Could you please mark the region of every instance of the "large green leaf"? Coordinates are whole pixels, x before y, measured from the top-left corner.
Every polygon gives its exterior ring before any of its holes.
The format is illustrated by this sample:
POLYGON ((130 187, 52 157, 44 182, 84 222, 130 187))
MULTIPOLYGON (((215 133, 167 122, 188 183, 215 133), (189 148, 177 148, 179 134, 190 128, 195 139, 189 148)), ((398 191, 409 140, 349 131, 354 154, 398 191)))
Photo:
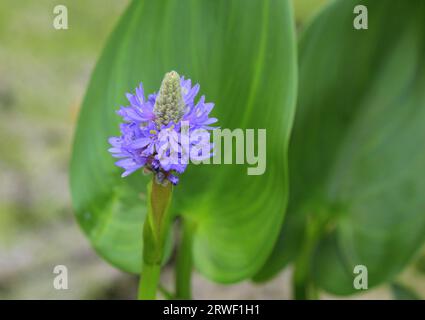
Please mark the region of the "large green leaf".
POLYGON ((114 113, 120 104, 125 104, 125 92, 131 91, 143 80, 146 92, 156 91, 165 72, 175 70, 201 84, 201 92, 206 95, 207 100, 216 103, 213 113, 222 128, 267 128, 267 170, 262 176, 247 176, 247 165, 191 165, 174 191, 172 210, 193 220, 196 225, 194 240, 194 261, 199 270, 212 279, 223 282, 233 282, 253 275, 265 261, 272 249, 283 219, 287 200, 287 181, 286 158, 287 146, 293 115, 296 92, 296 58, 292 10, 289 1, 275 0, 157 0, 153 1, 134 1, 124 15, 109 41, 96 67, 82 107, 75 139, 71 169, 71 185, 73 202, 78 220, 98 253, 113 264, 127 271, 140 272, 141 256, 142 223, 146 210, 146 184, 149 178, 136 173, 126 179, 120 178, 120 170, 114 166, 114 160, 108 153, 107 137, 118 134, 119 117, 114 113))
POLYGON ((287 219, 271 258, 256 278, 262 280, 273 275, 297 256, 302 246, 306 222, 330 219, 323 227, 323 233, 311 266, 315 281, 323 288, 337 294, 353 293, 354 266, 360 264, 367 266, 370 287, 391 279, 406 265, 425 240, 425 1, 375 0, 366 1, 344 0, 332 2, 308 27, 300 44, 300 74, 299 101, 290 148, 290 170, 291 194, 287 219), (353 10, 356 4, 366 4, 369 15, 369 30, 354 30, 353 25, 353 10))

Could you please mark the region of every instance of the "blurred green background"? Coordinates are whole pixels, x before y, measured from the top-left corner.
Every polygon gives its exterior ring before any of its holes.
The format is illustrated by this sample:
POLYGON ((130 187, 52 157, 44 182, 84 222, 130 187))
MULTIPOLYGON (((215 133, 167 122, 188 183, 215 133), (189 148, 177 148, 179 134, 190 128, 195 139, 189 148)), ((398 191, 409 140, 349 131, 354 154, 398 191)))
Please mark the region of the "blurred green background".
MULTIPOLYGON (((103 261, 93 252, 74 219, 70 203, 67 172, 73 132, 79 107, 93 67, 109 34, 128 1, 101 0, 86 1, 82 0, 55 1, 1 0, 0 8, 0 299, 57 299, 134 298, 137 285, 137 278, 117 271, 103 261), (53 289, 53 268, 57 265, 67 265, 69 273, 69 290, 61 291, 53 289), (55 30, 52 25, 54 16, 53 9, 57 4, 65 4, 68 9, 69 30, 55 30)), ((232 286, 215 285, 195 274, 194 293, 195 298, 240 299, 287 299, 291 298, 290 279, 291 267, 269 283, 257 285, 246 282, 232 286)), ((400 276, 399 282, 413 289, 425 298, 425 259, 419 259, 400 276)), ((297 24, 299 30, 326 0, 295 0, 297 24)), ((389 299, 394 297, 389 284, 352 297, 389 299)), ((166 269, 163 280, 166 285, 172 283, 171 269, 166 269)), ((336 298, 325 294, 321 298, 336 298)))

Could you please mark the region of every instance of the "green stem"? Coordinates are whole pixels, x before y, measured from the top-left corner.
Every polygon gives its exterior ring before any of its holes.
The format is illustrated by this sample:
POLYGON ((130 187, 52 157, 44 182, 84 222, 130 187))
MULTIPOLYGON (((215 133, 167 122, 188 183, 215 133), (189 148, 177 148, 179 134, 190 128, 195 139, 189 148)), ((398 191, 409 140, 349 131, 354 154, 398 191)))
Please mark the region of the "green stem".
POLYGON ((156 183, 154 179, 148 186, 148 208, 146 217, 143 228, 143 263, 138 295, 138 299, 156 299, 156 293, 159 282, 161 265, 164 253, 165 240, 169 232, 170 224, 170 216, 168 213, 172 195, 172 184, 164 186, 156 183))
POLYGON ((181 242, 177 257, 176 266, 176 272, 175 276, 176 284, 176 299, 192 299, 191 288, 191 279, 193 259, 192 254, 192 249, 193 235, 194 223, 184 218, 182 218, 182 231, 181 242))
POLYGON ((293 290, 295 299, 300 300, 318 299, 318 294, 312 278, 311 269, 311 261, 313 254, 321 235, 323 225, 321 219, 307 219, 304 242, 300 253, 295 262, 295 268, 293 276, 293 290))
POLYGON ((144 264, 142 268, 142 273, 141 280, 139 284, 138 297, 139 300, 156 300, 156 294, 160 276, 160 272, 161 266, 159 265, 152 265, 144 264))

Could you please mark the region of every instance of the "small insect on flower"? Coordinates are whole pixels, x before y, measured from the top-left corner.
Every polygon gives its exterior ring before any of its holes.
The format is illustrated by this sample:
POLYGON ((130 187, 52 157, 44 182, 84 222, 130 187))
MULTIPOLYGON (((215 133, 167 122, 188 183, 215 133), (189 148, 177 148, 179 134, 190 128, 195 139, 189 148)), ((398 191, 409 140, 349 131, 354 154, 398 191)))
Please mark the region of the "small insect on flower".
POLYGON ((136 89, 134 94, 126 94, 130 106, 120 108, 117 112, 123 120, 120 126, 121 136, 109 138, 109 142, 112 146, 109 150, 113 157, 122 158, 114 164, 125 169, 122 178, 140 169, 145 173, 153 172, 156 182, 165 185, 170 182, 175 185, 179 182, 178 175, 184 172, 189 162, 189 159, 199 161, 212 157, 212 151, 213 146, 210 142, 210 131, 216 128, 209 126, 217 121, 216 117, 210 119, 209 114, 214 107, 214 103, 206 103, 203 95, 195 105, 195 99, 201 87, 197 84, 192 87, 191 80, 179 76, 177 72, 171 71, 165 75, 158 93, 150 94, 146 100, 142 83, 136 89))

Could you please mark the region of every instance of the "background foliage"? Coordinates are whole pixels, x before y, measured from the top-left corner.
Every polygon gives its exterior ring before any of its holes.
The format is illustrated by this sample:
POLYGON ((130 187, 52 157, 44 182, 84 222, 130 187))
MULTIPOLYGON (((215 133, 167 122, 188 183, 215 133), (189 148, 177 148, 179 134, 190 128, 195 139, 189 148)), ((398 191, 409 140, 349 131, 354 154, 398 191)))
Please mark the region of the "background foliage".
POLYGON ((425 141, 425 64, 425 29, 425 3, 421 1, 350 1, 334 1, 313 20, 303 35, 300 44, 300 82, 298 107, 290 149, 291 183, 291 196, 288 217, 273 255, 257 278, 266 278, 294 259, 299 268, 307 269, 309 280, 328 291, 338 294, 353 294, 353 270, 355 265, 365 265, 368 269, 370 287, 393 279, 411 260, 421 247, 425 236, 425 153, 422 147, 425 141), (354 6, 361 3, 367 6, 369 13, 369 29, 365 31, 354 30, 352 23, 354 6))

